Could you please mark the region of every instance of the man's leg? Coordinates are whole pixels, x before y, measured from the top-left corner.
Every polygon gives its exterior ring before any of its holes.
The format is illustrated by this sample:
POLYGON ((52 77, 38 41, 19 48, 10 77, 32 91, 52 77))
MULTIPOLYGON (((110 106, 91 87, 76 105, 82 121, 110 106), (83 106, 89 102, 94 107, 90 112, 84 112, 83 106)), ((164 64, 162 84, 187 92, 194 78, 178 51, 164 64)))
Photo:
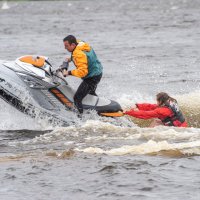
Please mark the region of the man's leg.
POLYGON ((86 81, 90 87, 89 95, 90 94, 96 96, 97 96, 96 91, 97 86, 100 81, 102 77, 102 74, 100 74, 100 75, 92 77, 91 79, 86 80, 86 81))
POLYGON ((84 81, 83 81, 78 88, 74 96, 74 103, 80 114, 81 113, 82 115, 83 111, 83 107, 82 102, 83 99, 90 91, 89 85, 84 81))
POLYGON ((97 84, 100 82, 102 75, 101 73, 100 75, 89 78, 88 78, 84 80, 83 81, 78 88, 74 96, 74 103, 76 107, 80 113, 83 113, 83 108, 82 101, 84 97, 88 94, 94 95, 97 96, 95 92, 97 87, 97 84))

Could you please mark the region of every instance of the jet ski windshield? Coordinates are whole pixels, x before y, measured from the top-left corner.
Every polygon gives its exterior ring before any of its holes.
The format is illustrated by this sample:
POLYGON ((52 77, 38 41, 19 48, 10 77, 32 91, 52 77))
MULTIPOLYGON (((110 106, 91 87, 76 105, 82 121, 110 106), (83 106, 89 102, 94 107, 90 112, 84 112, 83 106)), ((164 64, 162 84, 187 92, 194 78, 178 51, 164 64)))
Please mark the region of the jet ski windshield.
POLYGON ((48 60, 48 58, 46 59, 45 60, 43 68, 46 73, 51 76, 52 74, 52 66, 48 60))

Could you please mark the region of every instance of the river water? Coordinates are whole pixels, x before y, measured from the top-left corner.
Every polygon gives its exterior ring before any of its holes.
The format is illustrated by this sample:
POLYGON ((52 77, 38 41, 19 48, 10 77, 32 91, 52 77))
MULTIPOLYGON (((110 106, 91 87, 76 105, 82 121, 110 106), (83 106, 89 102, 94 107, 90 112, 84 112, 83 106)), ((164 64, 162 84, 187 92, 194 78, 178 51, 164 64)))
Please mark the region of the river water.
MULTIPOLYGON (((189 123, 190 128, 171 128, 165 127, 147 128, 147 123, 142 120, 136 120, 126 117, 116 119, 99 117, 94 113, 89 114, 81 120, 75 120, 75 125, 67 127, 61 127, 50 124, 40 119, 32 119, 14 109, 1 100, 0 109, 0 200, 16 200, 31 199, 44 200, 48 199, 71 200, 83 199, 88 200, 123 200, 138 199, 145 200, 176 199, 200 200, 200 73, 199 69, 200 57, 200 0, 194 0, 109 0, 89 1, 34 1, 8 2, 7 6, 0 1, 0 60, 13 60, 22 55, 33 54, 48 56, 55 67, 59 66, 68 53, 64 50, 62 40, 67 34, 72 34, 90 43, 95 50, 104 67, 104 74, 102 80, 97 89, 98 95, 118 101, 126 109, 132 106, 137 102, 154 102, 156 93, 163 91, 168 93, 177 99, 189 123)), ((68 82, 75 88, 81 83, 79 79, 69 77, 68 82)))

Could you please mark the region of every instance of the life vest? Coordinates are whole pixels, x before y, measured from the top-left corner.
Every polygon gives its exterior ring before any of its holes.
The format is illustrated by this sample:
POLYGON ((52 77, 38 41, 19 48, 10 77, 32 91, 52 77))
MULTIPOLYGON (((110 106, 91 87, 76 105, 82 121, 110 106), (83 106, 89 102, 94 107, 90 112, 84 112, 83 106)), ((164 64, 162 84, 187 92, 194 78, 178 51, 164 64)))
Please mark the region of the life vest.
POLYGON ((88 51, 84 51, 85 55, 86 54, 88 62, 88 72, 87 76, 83 78, 83 79, 99 75, 102 73, 102 66, 96 55, 96 54, 92 48, 91 49, 88 53, 88 51))
POLYGON ((163 124, 167 126, 179 126, 186 121, 185 120, 185 119, 181 111, 180 110, 178 105, 177 102, 173 101, 168 102, 170 103, 165 104, 164 108, 165 107, 166 107, 170 109, 173 113, 171 116, 167 117, 166 118, 162 120, 163 124))
POLYGON ((95 52, 90 45, 82 41, 79 41, 78 45, 76 47, 73 51, 71 55, 71 59, 76 67, 78 70, 78 68, 82 68, 82 73, 84 70, 84 74, 87 70, 87 74, 85 76, 81 76, 81 74, 75 70, 73 70, 71 71, 72 75, 79 77, 83 79, 89 78, 100 75, 102 72, 103 67, 102 66, 100 61, 99 61, 95 52), (81 63, 87 64, 87 66, 82 67, 81 63), (84 53, 86 56, 87 57, 83 56, 83 55, 80 51, 84 53), (74 72, 76 71, 76 73, 74 72))

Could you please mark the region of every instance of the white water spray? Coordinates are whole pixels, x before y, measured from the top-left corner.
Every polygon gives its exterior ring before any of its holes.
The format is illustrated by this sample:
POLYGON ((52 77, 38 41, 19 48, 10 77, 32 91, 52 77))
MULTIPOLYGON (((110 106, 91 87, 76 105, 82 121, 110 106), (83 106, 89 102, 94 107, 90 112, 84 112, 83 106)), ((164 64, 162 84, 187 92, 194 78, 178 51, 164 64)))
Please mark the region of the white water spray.
POLYGON ((4 10, 9 9, 10 8, 7 2, 8 1, 3 1, 1 9, 4 10))

